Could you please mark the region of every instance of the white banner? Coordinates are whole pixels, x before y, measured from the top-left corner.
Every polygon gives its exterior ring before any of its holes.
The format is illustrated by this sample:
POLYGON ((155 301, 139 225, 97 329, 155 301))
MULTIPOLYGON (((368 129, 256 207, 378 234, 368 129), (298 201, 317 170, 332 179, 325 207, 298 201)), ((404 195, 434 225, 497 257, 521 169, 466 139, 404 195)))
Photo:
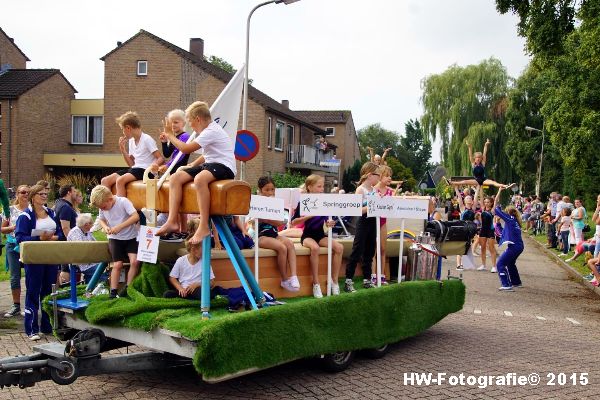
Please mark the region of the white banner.
POLYGON ((367 201, 367 216, 370 217, 377 217, 375 216, 390 218, 427 219, 428 215, 428 209, 429 201, 426 199, 413 199, 391 196, 386 196, 382 197, 376 196, 368 196, 367 201))
POLYGON ((298 204, 300 196, 300 188, 275 188, 275 197, 278 198, 283 199, 284 203, 284 208, 289 209, 294 209, 298 204))
POLYGON ((358 194, 316 194, 304 193, 300 195, 300 216, 306 216, 310 215, 319 216, 362 216, 362 195, 358 194))
POLYGON ((152 263, 156 263, 158 254, 158 250, 160 237, 155 235, 155 232, 159 229, 156 227, 152 227, 141 225, 139 230, 138 237, 138 247, 137 260, 152 263))
POLYGON ((282 221, 284 220, 284 200, 279 198, 256 195, 251 195, 250 209, 248 215, 249 218, 267 219, 271 220, 282 221))

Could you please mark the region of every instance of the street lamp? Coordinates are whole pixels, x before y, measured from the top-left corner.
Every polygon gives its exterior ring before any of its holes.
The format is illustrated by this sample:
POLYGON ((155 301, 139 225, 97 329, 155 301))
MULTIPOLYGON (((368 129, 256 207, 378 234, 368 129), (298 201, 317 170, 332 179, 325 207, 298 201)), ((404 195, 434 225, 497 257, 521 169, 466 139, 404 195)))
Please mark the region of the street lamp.
POLYGON ((539 199, 540 194, 541 178, 542 164, 543 160, 544 140, 545 136, 544 135, 544 129, 540 130, 532 127, 526 126, 525 129, 526 130, 530 132, 532 131, 541 132, 542 134, 542 143, 540 157, 540 161, 538 166, 536 184, 535 193, 536 191, 536 195, 539 199))
MULTIPOLYGON (((259 4, 252 9, 247 17, 246 38, 245 73, 243 95, 242 125, 242 129, 245 130, 247 129, 247 113, 248 91, 249 63, 249 47, 250 25, 250 21, 254 11, 263 6, 273 3, 277 4, 282 3, 289 5, 300 0, 271 0, 259 4)), ((244 181, 245 175, 245 162, 241 162, 240 175, 240 179, 244 181)))

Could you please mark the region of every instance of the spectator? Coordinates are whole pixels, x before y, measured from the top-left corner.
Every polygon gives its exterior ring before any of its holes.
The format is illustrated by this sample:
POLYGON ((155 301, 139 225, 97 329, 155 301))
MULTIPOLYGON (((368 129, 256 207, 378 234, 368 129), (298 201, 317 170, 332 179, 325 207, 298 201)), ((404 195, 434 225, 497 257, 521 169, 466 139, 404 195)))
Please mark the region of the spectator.
MULTIPOLYGON (((85 213, 78 216, 76 220, 76 226, 72 229, 70 231, 67 237, 67 241, 96 241, 91 232, 90 231, 93 224, 93 220, 90 214, 85 213)), ((82 264, 76 265, 77 270, 82 273, 85 284, 88 284, 99 266, 96 262, 91 264, 82 264)), ((69 281, 69 272, 64 275, 61 272, 61 280, 69 281)), ((107 279, 105 273, 101 279, 102 281, 107 279)))
POLYGON ((584 240, 583 233, 583 229, 585 225, 585 221, 587 217, 587 213, 584 207, 580 198, 576 198, 574 202, 575 203, 575 207, 571 215, 572 222, 574 234, 575 244, 577 245, 584 240))
POLYGON ((9 209, 10 215, 10 219, 3 219, 2 229, 2 233, 7 235, 6 246, 6 260, 10 275, 10 284, 13 303, 12 307, 3 315, 6 319, 20 314, 24 315, 21 309, 20 299, 21 295, 21 269, 23 265, 19 260, 20 255, 18 246, 14 232, 16 227, 16 223, 19 215, 27 208, 28 204, 29 186, 25 185, 17 186, 16 197, 9 209))

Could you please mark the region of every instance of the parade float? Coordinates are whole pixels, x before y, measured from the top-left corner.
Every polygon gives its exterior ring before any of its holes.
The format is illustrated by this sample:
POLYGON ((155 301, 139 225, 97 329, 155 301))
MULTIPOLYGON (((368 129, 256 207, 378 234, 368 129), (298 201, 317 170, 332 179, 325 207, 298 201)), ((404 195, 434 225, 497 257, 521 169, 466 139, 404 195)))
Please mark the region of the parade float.
MULTIPOLYGON (((223 219, 225 215, 249 215, 252 200, 250 184, 239 180, 219 181, 211 183, 211 217, 224 243, 225 250, 211 250, 210 238, 204 238, 202 259, 203 276, 208 276, 211 265, 215 275, 215 284, 225 288, 241 287, 246 311, 231 313, 231 298, 209 298, 209 280, 203 280, 201 301, 161 298, 168 285, 169 264, 182 254, 181 244, 159 242, 151 227, 156 213, 168 211, 169 182, 152 180, 132 182, 127 187, 127 196, 138 210, 145 209, 151 222, 140 228, 140 258, 153 257, 142 264, 141 272, 128 288, 126 297, 110 299, 108 295, 85 296, 93 292, 99 276, 110 260, 107 242, 22 242, 21 259, 26 264, 71 264, 102 263, 88 287, 77 286, 72 272, 70 289, 56 289, 44 302, 44 308, 52 317, 55 336, 61 341, 34 346, 34 354, 0 359, 0 386, 17 385, 23 388, 49 378, 58 384, 70 384, 81 376, 192 365, 204 381, 218 382, 302 358, 318 358, 329 371, 340 371, 347 367, 358 351, 375 358, 384 356, 390 344, 423 332, 448 315, 461 310, 465 299, 465 288, 461 279, 441 279, 440 255, 464 254, 474 232, 460 227, 433 226, 428 240, 405 239, 403 221, 398 239, 387 239, 387 260, 377 260, 378 287, 316 299, 311 296, 311 275, 308 250, 296 244, 297 271, 302 290, 294 293, 281 290, 275 252, 261 249, 239 251, 223 219), (381 286, 379 278, 382 269, 396 276, 397 283, 381 286), (135 345, 139 351, 116 354, 108 351, 135 345)), ((375 218, 415 218, 414 210, 425 226, 428 200, 424 199, 388 197, 373 202, 369 208, 375 218)), ((322 194, 312 199, 300 197, 300 204, 311 204, 303 215, 357 215, 363 205, 351 195, 322 194)), ((230 119, 219 108, 220 101, 229 89, 229 84, 210 110, 214 118, 237 127, 239 105, 229 108, 230 119)), ((319 281, 325 288, 331 275, 331 249, 321 248, 319 259, 319 281)), ((183 201, 179 212, 197 213, 196 192, 191 182, 184 187, 183 201)), ((341 239, 346 258, 352 245, 352 238, 341 239)))

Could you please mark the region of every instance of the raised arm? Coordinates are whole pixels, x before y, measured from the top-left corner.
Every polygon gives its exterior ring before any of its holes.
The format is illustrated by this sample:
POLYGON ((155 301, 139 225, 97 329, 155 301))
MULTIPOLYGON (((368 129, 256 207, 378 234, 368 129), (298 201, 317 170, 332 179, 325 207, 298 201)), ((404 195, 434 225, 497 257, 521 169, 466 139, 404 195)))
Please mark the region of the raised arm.
POLYGON ((465 209, 464 203, 460 192, 457 186, 454 187, 457 198, 458 204, 459 204, 459 208, 461 212, 462 213, 465 209))
POLYGON ((482 191, 481 186, 478 186, 475 193, 473 201, 473 208, 475 211, 478 207, 479 209, 480 193, 482 198, 482 191))
POLYGON ((385 162, 385 159, 389 152, 393 148, 386 148, 383 153, 381 157, 381 164, 383 165, 387 165, 383 162, 385 162))
POLYGON ((473 155, 472 146, 469 142, 465 140, 465 144, 467 145, 468 149, 468 154, 470 162, 472 165, 475 161, 473 155))
POLYGON ((374 158, 374 151, 372 147, 367 147, 367 149, 369 153, 369 161, 373 162, 374 158))
POLYGON ((482 164, 485 165, 486 163, 486 159, 488 148, 491 142, 490 142, 489 138, 487 138, 485 143, 482 155, 482 164))
POLYGON ((494 203, 496 206, 496 208, 499 204, 499 201, 502 189, 501 187, 497 189, 499 190, 498 191, 496 196, 495 197, 494 203))

